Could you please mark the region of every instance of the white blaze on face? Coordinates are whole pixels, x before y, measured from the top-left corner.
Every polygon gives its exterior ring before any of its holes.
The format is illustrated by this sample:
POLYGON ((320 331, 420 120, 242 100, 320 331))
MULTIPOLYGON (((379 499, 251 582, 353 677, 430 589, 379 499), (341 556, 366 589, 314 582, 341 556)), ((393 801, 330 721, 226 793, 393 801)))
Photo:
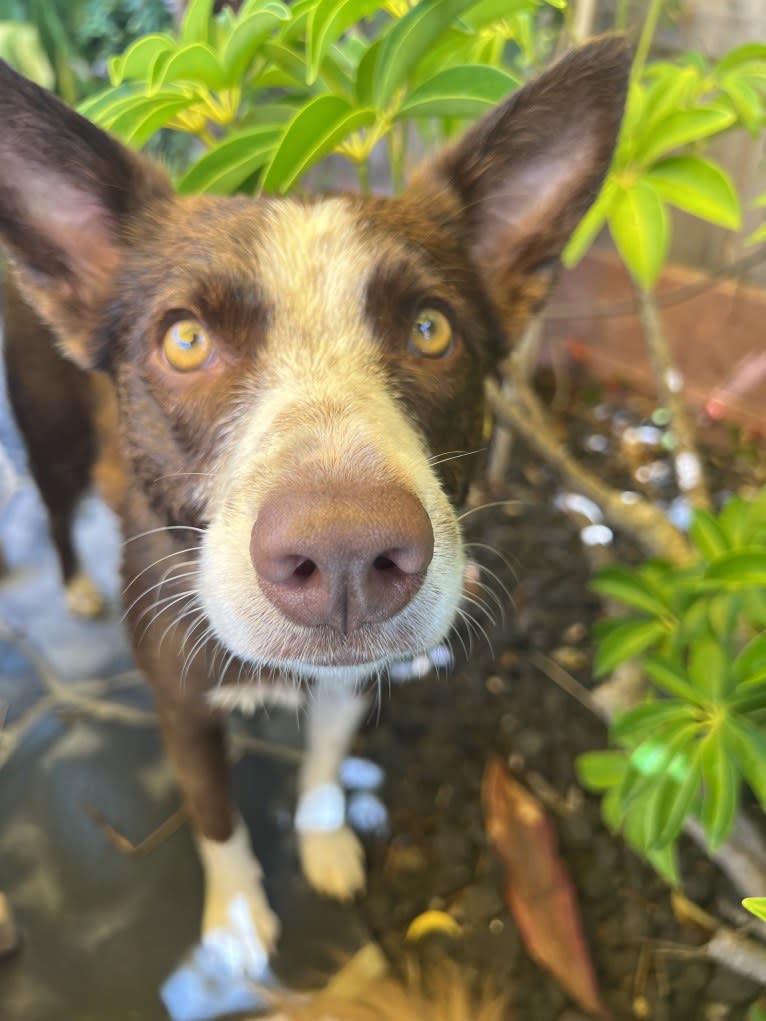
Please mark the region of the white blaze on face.
POLYGON ((331 676, 347 681, 358 680, 404 655, 425 651, 441 640, 450 627, 461 591, 463 555, 456 518, 427 460, 430 453, 412 422, 387 388, 380 343, 367 320, 364 307, 367 283, 380 257, 343 199, 329 199, 313 206, 289 201, 271 206, 267 227, 257 239, 257 281, 271 307, 268 335, 260 340, 252 377, 243 381, 245 393, 231 413, 209 509, 210 525, 203 540, 199 595, 217 636, 234 653, 247 661, 280 665, 304 676, 331 676), (435 542, 433 559, 421 589, 398 615, 371 630, 364 666, 311 668, 316 629, 291 624, 261 593, 250 557, 250 534, 262 503, 273 491, 338 486, 345 489, 392 483, 406 487, 418 497, 431 520, 435 542))

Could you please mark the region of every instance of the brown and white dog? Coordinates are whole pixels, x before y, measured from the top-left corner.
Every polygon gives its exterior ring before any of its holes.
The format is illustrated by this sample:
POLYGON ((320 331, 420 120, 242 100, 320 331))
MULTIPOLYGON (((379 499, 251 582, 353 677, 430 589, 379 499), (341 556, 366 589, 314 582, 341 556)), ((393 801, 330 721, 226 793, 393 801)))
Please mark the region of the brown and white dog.
MULTIPOLYGON (((396 663, 430 650, 450 632, 462 594, 464 555, 456 511, 467 490, 470 459, 443 456, 481 446, 484 382, 549 290, 563 245, 600 186, 615 146, 630 65, 624 42, 609 36, 577 49, 503 103, 420 171, 401 197, 250 198, 176 197, 163 170, 124 147, 6 66, 0 68, 0 233, 27 301, 55 333, 60 351, 78 367, 107 374, 116 395, 125 486, 119 509, 123 525, 127 621, 137 661, 154 688, 162 731, 194 825, 207 880, 202 939, 220 944, 241 970, 258 975, 278 933, 247 833, 229 799, 222 710, 308 689, 307 747, 296 816, 303 868, 314 888, 336 897, 349 898, 365 885, 360 843, 344 823, 344 804, 336 773, 364 709, 364 690, 396 663)), ((44 453, 35 431, 46 415, 32 411, 21 427, 44 453)), ((10 382, 26 400, 22 371, 10 382)))

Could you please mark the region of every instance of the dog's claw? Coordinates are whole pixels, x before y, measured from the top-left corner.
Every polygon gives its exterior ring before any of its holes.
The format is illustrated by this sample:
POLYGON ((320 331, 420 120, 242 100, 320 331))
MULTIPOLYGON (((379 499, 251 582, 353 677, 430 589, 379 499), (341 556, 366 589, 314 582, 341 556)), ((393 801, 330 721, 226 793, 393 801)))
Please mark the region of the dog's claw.
POLYGON ((68 609, 77 616, 88 619, 95 619, 103 614, 105 607, 104 596, 90 577, 80 572, 72 578, 66 586, 65 592, 68 609))
POLYGON ((345 825, 338 829, 330 831, 306 831, 298 833, 302 868, 306 879, 318 893, 340 900, 349 900, 364 890, 366 881, 363 848, 355 834, 345 825))

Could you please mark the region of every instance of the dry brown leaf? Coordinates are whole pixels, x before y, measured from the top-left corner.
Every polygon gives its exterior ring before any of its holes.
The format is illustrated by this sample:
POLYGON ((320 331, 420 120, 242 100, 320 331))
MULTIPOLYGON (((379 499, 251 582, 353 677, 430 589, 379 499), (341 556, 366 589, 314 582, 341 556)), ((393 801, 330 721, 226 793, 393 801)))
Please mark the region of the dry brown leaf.
POLYGON ((528 952, 539 964, 550 972, 574 1000, 585 1010, 597 1017, 607 1019, 611 1016, 602 999, 583 932, 575 893, 557 849, 555 832, 540 803, 523 787, 513 779, 500 758, 493 758, 488 763, 483 780, 483 798, 486 827, 489 839, 505 866, 505 897, 528 952))

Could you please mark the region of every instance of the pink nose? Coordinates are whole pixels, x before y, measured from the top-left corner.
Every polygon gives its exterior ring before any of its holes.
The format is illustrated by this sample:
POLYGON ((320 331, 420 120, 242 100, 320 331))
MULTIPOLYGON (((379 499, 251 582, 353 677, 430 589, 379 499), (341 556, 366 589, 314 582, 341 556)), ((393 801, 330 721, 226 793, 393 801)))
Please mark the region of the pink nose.
POLYGON ((434 539, 430 519, 417 497, 402 487, 392 485, 350 492, 281 492, 270 495, 260 510, 251 533, 250 555, 263 593, 291 622, 310 627, 328 625, 344 635, 365 624, 385 622, 406 606, 421 586, 433 554, 434 539))

